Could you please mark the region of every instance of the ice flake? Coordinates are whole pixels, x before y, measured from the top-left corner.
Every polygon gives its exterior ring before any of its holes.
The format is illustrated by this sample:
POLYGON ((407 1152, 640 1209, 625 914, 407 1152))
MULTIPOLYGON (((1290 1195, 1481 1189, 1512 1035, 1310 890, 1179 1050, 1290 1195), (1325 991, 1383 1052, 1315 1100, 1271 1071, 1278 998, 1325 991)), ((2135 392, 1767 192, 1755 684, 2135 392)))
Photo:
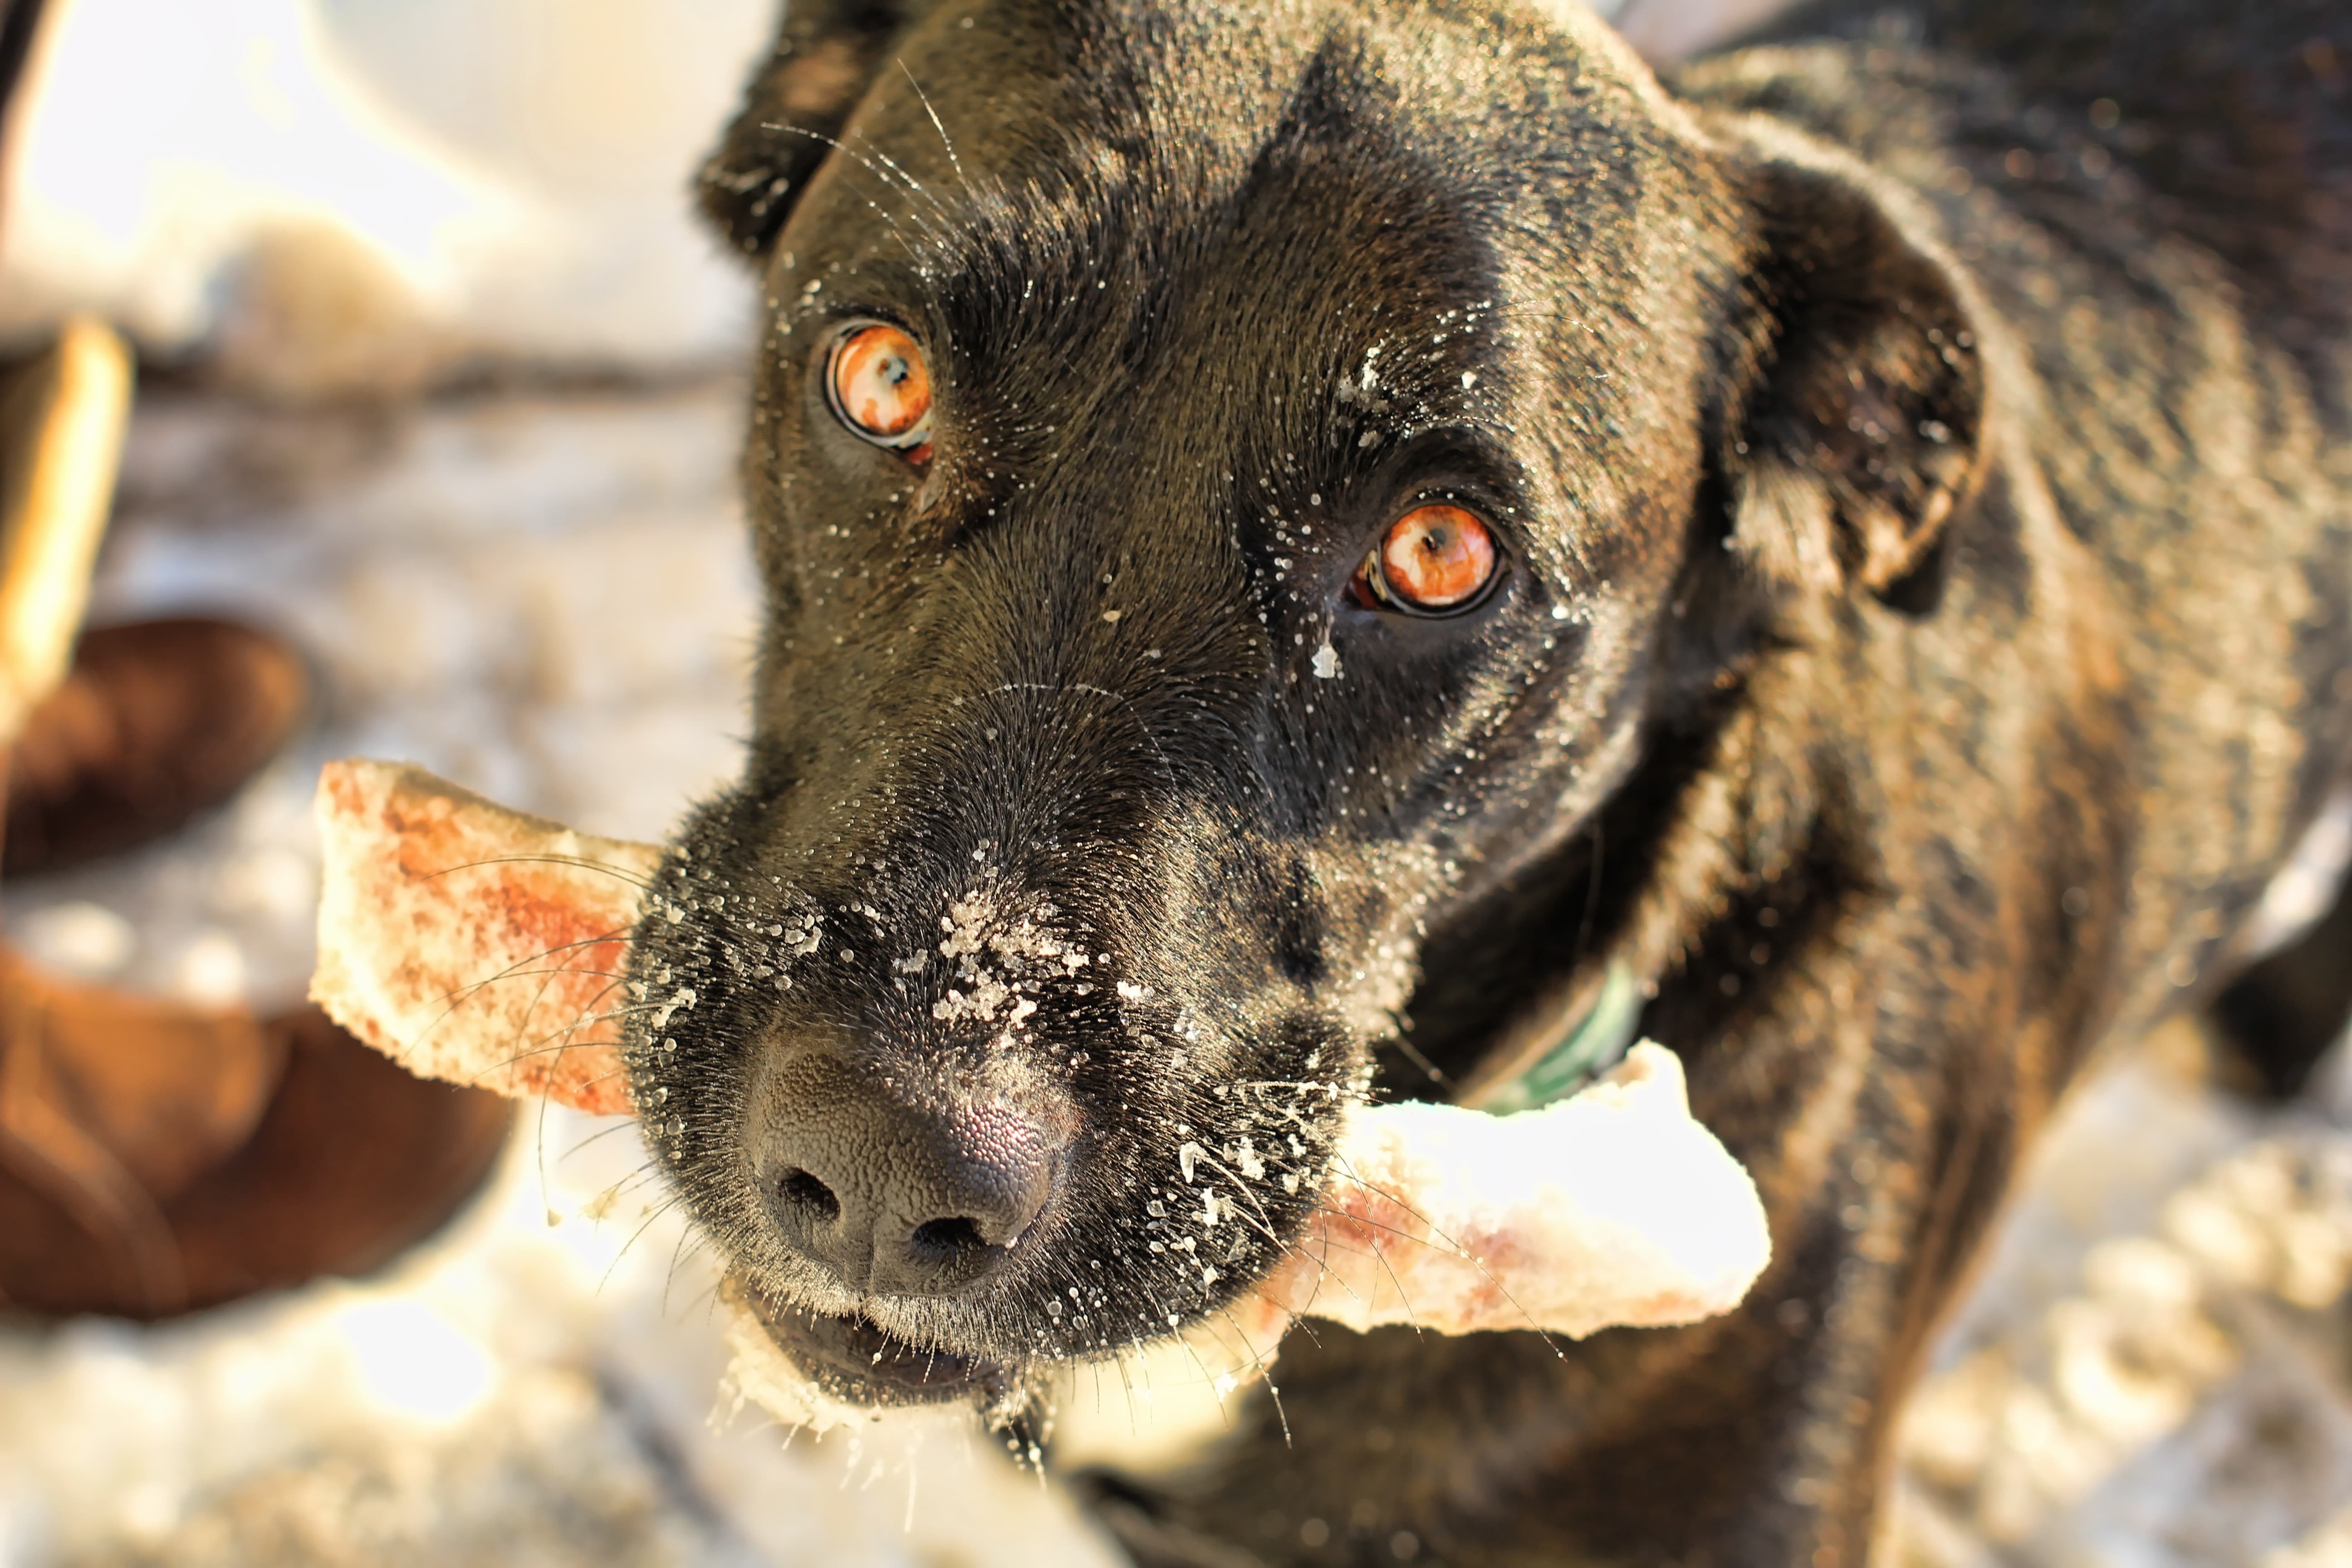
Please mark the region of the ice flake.
POLYGON ((1198 1163, 1207 1153, 1202 1145, 1196 1142, 1187 1142, 1179 1148, 1178 1156, 1183 1181, 1189 1185, 1194 1183, 1198 1163))

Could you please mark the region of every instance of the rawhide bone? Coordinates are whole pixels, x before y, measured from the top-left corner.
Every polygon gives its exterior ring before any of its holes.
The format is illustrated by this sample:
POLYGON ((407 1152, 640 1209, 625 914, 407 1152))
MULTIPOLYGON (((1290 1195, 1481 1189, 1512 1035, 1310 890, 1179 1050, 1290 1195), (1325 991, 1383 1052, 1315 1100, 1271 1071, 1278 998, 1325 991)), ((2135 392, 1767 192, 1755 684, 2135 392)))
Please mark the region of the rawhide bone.
MULTIPOLYGON (((1647 1042, 1584 1091, 1544 1108, 1506 1115, 1415 1101, 1351 1109, 1317 1215, 1287 1259, 1223 1321, 1267 1356, 1294 1316, 1316 1316, 1358 1329, 1404 1322, 1443 1333, 1531 1328, 1575 1338, 1608 1326, 1660 1326, 1697 1321, 1736 1306, 1770 1258, 1762 1205, 1746 1172, 1688 1111, 1678 1058, 1647 1042)), ((348 760, 328 765, 317 798, 324 856, 315 997, 344 1026, 416 1072, 608 1114, 629 1110, 613 1022, 629 931, 659 853, 652 847, 595 837, 499 806, 412 766, 348 760)), ((1214 1171, 1220 1152, 1199 1149, 1184 1163, 1214 1171)), ((1202 1186, 1204 1220, 1213 1223, 1214 1183, 1202 1186)))
POLYGON ((596 1115, 631 1112, 611 1015, 624 994, 621 977, 641 895, 660 858, 657 847, 587 835, 499 805, 414 766, 351 759, 327 764, 314 805, 323 841, 318 956, 310 995, 349 1031, 419 1075, 487 1088, 517 1098, 548 1099, 596 1115))

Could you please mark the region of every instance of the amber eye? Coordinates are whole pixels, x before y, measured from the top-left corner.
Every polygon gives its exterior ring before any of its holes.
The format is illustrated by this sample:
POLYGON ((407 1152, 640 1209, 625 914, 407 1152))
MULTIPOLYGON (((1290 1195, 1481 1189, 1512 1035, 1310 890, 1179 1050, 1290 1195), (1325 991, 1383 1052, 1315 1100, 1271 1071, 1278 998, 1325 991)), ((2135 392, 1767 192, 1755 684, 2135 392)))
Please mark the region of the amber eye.
POLYGON ((918 459, 927 455, 932 399, 928 371, 919 348, 907 332, 885 323, 867 323, 847 330, 834 343, 827 369, 828 394, 835 413, 853 432, 874 443, 902 450, 918 459))
POLYGON ((1366 556, 1349 587, 1360 602, 1423 613, 1441 613, 1465 608, 1479 599, 1496 574, 1496 552, 1490 531, 1474 513, 1447 503, 1417 506, 1392 523, 1380 544, 1366 556))

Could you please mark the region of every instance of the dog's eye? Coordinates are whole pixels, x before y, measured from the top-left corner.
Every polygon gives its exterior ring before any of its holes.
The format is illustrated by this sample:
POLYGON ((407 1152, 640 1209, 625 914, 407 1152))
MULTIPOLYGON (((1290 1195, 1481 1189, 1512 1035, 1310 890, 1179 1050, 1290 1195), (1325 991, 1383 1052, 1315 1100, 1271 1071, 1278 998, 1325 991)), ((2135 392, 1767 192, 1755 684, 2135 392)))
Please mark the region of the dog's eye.
POLYGON ((1391 524, 1381 542, 1364 558, 1349 585, 1351 596, 1368 607, 1387 606, 1427 615, 1465 609, 1478 600, 1495 577, 1497 556, 1492 535, 1482 521, 1465 509, 1445 503, 1415 507, 1391 524))
POLYGON ((919 348, 907 332, 885 323, 870 322, 852 327, 836 339, 830 353, 826 380, 831 405, 837 417, 852 431, 869 441, 902 451, 918 462, 928 455, 932 400, 928 371, 919 348))

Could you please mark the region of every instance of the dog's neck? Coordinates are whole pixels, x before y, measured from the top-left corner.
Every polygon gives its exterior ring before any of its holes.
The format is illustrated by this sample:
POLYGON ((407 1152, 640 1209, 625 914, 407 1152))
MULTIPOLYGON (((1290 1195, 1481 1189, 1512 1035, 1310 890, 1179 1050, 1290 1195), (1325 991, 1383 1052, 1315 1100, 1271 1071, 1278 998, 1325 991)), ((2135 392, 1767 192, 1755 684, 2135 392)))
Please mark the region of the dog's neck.
MULTIPOLYGON (((1804 858, 1818 814, 1801 739, 1776 734, 1773 714, 1807 711, 1791 694, 1820 676, 1801 636, 1738 663, 1732 684, 1682 723, 1653 729, 1641 759, 1599 812, 1528 872, 1526 889, 1496 894, 1493 908, 1467 918, 1465 948, 1478 949, 1486 931, 1525 922, 1549 933, 1550 953, 1511 956, 1508 969, 1556 975, 1496 1012, 1462 994, 1433 1002, 1420 1067, 1450 1099, 1499 1111, 1536 1106, 1572 1091, 1645 1032, 1688 1058, 1702 1054, 1708 1041, 1661 1023, 1651 1009, 1719 929, 1748 904, 1805 896, 1788 874, 1804 858), (1603 875, 1610 865, 1627 868, 1623 880, 1603 875), (1528 921, 1531 900, 1544 912, 1528 921)), ((1453 954, 1424 961, 1427 973, 1447 973, 1453 954)), ((1484 982, 1501 994, 1515 976, 1507 972, 1484 982)))

